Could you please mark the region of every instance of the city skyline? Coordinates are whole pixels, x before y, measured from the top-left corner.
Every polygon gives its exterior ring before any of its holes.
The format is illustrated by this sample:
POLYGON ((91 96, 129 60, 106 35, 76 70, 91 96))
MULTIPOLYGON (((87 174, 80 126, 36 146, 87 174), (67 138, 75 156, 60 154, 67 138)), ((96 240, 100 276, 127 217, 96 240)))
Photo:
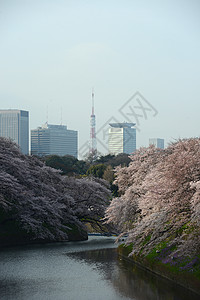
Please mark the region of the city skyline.
MULTIPOLYGON (((0 110, 0 136, 2 136, 13 139, 20 147, 20 136, 13 133, 18 132, 22 132, 25 130, 27 134, 26 141, 26 152, 23 148, 22 153, 42 156, 55 154, 60 156, 71 155, 79 159, 83 158, 78 149, 78 131, 72 130, 67 128, 67 125, 59 124, 49 124, 48 122, 34 129, 23 129, 21 124, 28 125, 24 127, 29 128, 29 112, 16 109, 0 110), (20 121, 20 116, 25 113, 28 117, 28 121, 19 123, 20 121), (65 134, 63 135, 64 131, 69 132, 67 140, 63 142, 64 141, 59 140, 60 136, 66 138, 65 134), (73 147, 69 151, 70 140, 74 143, 75 139, 76 141, 73 147), (49 138, 52 134, 51 140, 51 146, 49 138), (60 145, 58 145, 58 141, 61 141, 60 145), (20 123, 21 129, 18 129, 20 123), (75 132, 77 136, 73 136, 75 132), (47 142, 47 134, 49 136, 47 142), (31 147, 27 147, 29 143, 31 147), (7 124, 5 128, 4 124, 7 124), (65 149, 66 144, 67 148, 65 149)), ((108 152, 104 154, 115 154, 124 153, 131 154, 137 149, 136 144, 136 133, 137 123, 129 123, 125 122, 119 123, 109 123, 109 130, 107 143, 106 147, 108 152), (111 131, 112 128, 117 129, 121 128, 124 129, 128 129, 129 131, 117 133, 111 131), (110 148, 116 148, 114 152, 110 148), (122 145, 120 137, 122 134, 122 145), (133 137, 134 141, 130 142, 133 137), (110 138, 112 134, 114 138, 110 138)), ((164 139, 158 138, 149 138, 149 145, 153 144, 157 147, 164 149, 164 139)), ((91 148, 86 149, 85 156, 91 154, 91 148)), ((92 113, 91 118, 93 121, 94 113, 94 107, 92 104, 92 113)), ((96 148, 95 150, 100 154, 103 154, 96 148)))
MULTIPOLYGON (((30 2, 23 0, 16 0, 7 1, 3 0, 0 4, 0 35, 1 39, 0 60, 0 105, 2 109, 17 108, 31 112, 30 123, 30 128, 33 129, 47 121, 52 124, 66 124, 71 128, 78 130, 80 135, 79 148, 90 140, 91 88, 95 89, 95 112, 96 116, 97 146, 102 153, 107 153, 105 147, 97 142, 103 139, 100 130, 110 119, 119 122, 128 121, 122 115, 120 110, 137 91, 154 107, 157 112, 155 116, 147 114, 139 119, 140 125, 137 129, 137 146, 148 146, 148 140, 150 136, 162 136, 167 144, 181 138, 196 137, 200 135, 198 112, 200 108, 200 92, 199 87, 200 65, 200 42, 199 38, 200 30, 200 3, 196 0, 158 1, 136 0, 123 2, 119 0, 76 2, 68 0, 49 1, 45 0, 30 2)), ((132 107, 139 106, 136 102, 132 107)), ((136 119, 130 120, 137 123, 136 119)))

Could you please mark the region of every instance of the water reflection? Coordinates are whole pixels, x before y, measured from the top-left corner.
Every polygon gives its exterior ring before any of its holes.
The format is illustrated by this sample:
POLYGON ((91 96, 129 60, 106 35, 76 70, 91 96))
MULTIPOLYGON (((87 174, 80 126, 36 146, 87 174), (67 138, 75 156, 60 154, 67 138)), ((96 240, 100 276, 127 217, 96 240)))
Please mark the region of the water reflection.
POLYGON ((137 300, 196 300, 200 298, 166 280, 161 279, 146 271, 142 270, 131 264, 118 258, 114 239, 101 237, 91 237, 88 241, 39 245, 33 245, 4 249, 0 251, 0 300, 7 300, 80 300, 128 300, 132 299, 137 300))
POLYGON ((102 276, 107 280, 111 282, 114 287, 120 294, 129 299, 146 300, 188 300, 190 299, 195 300, 199 300, 199 296, 192 292, 166 279, 164 279, 146 270, 142 269, 136 265, 122 259, 118 257, 116 249, 101 249, 99 250, 91 250, 86 252, 72 253, 67 254, 73 259, 86 262, 87 264, 91 264, 93 268, 94 268, 101 272, 102 276))
POLYGON ((72 259, 65 254, 69 252, 76 252, 87 251, 104 248, 116 248, 113 238, 92 237, 88 241, 78 242, 60 243, 41 245, 31 245, 0 249, 0 300, 7 300, 63 300, 103 300, 101 299, 116 300, 127 299, 120 296, 111 285, 107 284, 107 281, 102 278, 100 273, 92 265, 78 259, 72 259))

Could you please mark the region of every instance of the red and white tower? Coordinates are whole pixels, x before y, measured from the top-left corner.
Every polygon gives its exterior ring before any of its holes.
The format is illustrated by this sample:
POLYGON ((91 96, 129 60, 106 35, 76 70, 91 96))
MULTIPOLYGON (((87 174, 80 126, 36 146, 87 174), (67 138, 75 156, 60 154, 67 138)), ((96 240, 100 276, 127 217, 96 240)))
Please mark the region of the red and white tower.
POLYGON ((96 141, 96 123, 94 111, 94 90, 92 90, 92 113, 90 119, 90 153, 94 155, 96 155, 97 150, 96 141))

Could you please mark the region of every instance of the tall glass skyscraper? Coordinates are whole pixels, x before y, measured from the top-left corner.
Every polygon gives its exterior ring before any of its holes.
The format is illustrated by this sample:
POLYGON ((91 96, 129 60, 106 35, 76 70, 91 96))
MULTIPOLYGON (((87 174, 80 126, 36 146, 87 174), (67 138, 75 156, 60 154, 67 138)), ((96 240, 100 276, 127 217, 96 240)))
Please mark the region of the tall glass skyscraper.
POLYGON ((71 155, 77 158, 78 154, 78 132, 73 130, 67 130, 67 126, 61 125, 52 125, 47 123, 41 127, 36 128, 38 129, 31 130, 31 154, 39 156, 54 155, 64 156, 65 155, 71 155))
POLYGON ((21 149, 22 153, 27 154, 29 153, 29 113, 28 111, 20 110, 8 109, 10 110, 0 110, 0 136, 4 137, 9 138, 19 145, 21 149))
POLYGON ((112 123, 108 124, 112 127, 109 128, 109 139, 108 141, 109 153, 117 155, 117 154, 121 153, 125 153, 129 154, 133 153, 136 149, 136 128, 133 128, 135 124, 136 123, 129 123, 123 122, 125 123, 112 123))

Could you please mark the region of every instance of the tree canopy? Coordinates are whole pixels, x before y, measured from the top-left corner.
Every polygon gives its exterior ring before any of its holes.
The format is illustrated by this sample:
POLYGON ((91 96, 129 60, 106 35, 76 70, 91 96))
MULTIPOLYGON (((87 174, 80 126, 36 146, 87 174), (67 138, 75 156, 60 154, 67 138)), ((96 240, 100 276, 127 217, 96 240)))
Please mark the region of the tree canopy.
POLYGON ((51 155, 44 157, 44 160, 46 165, 56 169, 61 170, 63 175, 72 175, 77 174, 82 175, 86 174, 87 168, 88 170, 88 166, 87 162, 83 161, 84 160, 79 160, 73 156, 68 155, 62 156, 54 155, 51 155))
POLYGON ((103 156, 98 155, 94 157, 90 152, 88 157, 84 160, 79 160, 73 156, 67 155, 63 156, 53 155, 49 155, 42 158, 46 165, 61 171, 61 174, 70 176, 89 175, 93 175, 96 177, 103 178, 103 173, 108 165, 114 168, 120 165, 127 166, 131 160, 128 154, 120 154, 115 156, 110 154, 103 156), (93 156, 91 160, 91 155, 93 156))
POLYGON ((49 167, 35 157, 23 155, 16 144, 4 138, 0 138, 0 223, 2 231, 0 229, 0 240, 6 239, 8 231, 15 226, 20 228, 29 240, 62 240, 73 239, 72 232, 75 227, 83 238, 87 237, 83 223, 87 221, 91 221, 91 223, 101 223, 104 212, 110 201, 110 193, 106 181, 89 178, 76 179, 72 177, 61 176, 60 171, 49 167))
POLYGON ((200 254, 200 153, 200 138, 192 138, 185 140, 181 140, 171 144, 168 148, 164 150, 158 149, 152 146, 138 150, 135 154, 131 156, 131 162, 128 167, 118 167, 116 173, 116 178, 115 183, 118 184, 120 196, 113 199, 106 213, 107 222, 115 224, 123 234, 128 234, 126 244, 133 244, 132 254, 147 254, 151 252, 156 245, 166 242, 169 247, 174 247, 171 255, 189 255, 200 254))
POLYGON ((94 164, 96 165, 91 165, 89 169, 87 170, 86 175, 89 175, 87 176, 91 175, 95 177, 102 178, 103 178, 104 172, 106 169, 106 165, 104 164, 94 164))

